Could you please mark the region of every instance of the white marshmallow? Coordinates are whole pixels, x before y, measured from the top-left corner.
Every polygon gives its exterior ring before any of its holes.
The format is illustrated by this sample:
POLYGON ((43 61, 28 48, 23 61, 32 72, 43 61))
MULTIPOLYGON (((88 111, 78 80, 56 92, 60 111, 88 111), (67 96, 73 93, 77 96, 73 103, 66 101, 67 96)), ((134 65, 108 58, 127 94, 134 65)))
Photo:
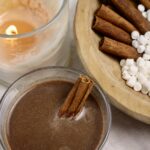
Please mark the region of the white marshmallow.
POLYGON ((142 53, 145 51, 145 46, 141 45, 139 47, 138 45, 137 52, 141 54, 142 53))
POLYGON ((133 66, 130 66, 129 70, 129 74, 133 76, 134 76, 138 73, 138 69, 135 65, 131 65, 133 66))
POLYGON ((147 13, 146 12, 142 12, 142 16, 145 18, 147 18, 147 13))
POLYGON ((127 59, 126 61, 126 65, 129 66, 134 65, 135 64, 134 59, 127 59))
POLYGON ((139 82, 137 82, 135 83, 133 89, 134 87, 134 90, 138 92, 139 91, 141 91, 142 87, 141 83, 139 82))
POLYGON ((143 86, 149 91, 150 91, 150 81, 146 81, 148 82, 144 82, 143 86))
POLYGON ((146 60, 150 60, 150 55, 148 54, 143 54, 143 59, 146 60))
POLYGON ((125 65, 126 61, 127 60, 123 59, 120 61, 120 66, 123 67, 125 65))
POLYGON ((144 5, 140 4, 138 5, 138 9, 140 12, 144 12, 145 10, 145 9, 144 5))
POLYGON ((138 67, 139 72, 140 72, 146 77, 147 77, 148 71, 146 66, 141 66, 143 67, 138 67))
POLYGON ((148 70, 150 73, 150 61, 146 61, 145 63, 148 70))
POLYGON ((125 65, 125 66, 122 67, 122 72, 127 71, 128 71, 129 67, 125 65))
POLYGON ((148 70, 148 74, 150 74, 150 61, 147 61, 145 62, 146 66, 147 70, 148 70))
POLYGON ((132 43, 132 45, 134 48, 138 48, 139 44, 140 43, 136 40, 133 40, 132 43))
POLYGON ((147 81, 144 83, 143 83, 141 92, 144 94, 148 94, 149 91, 148 90, 147 84, 146 86, 147 81))
POLYGON ((137 66, 141 67, 145 65, 145 60, 143 58, 139 57, 137 60, 137 66))
POLYGON ((129 87, 134 87, 134 86, 136 82, 136 78, 134 76, 132 77, 126 82, 129 87))
POLYGON ((146 45, 147 44, 147 40, 144 35, 140 35, 138 39, 138 42, 142 45, 146 45))
POLYGON ((144 35, 147 40, 150 40, 150 31, 149 31, 144 34, 146 35, 144 35))
POLYGON ((138 73, 137 77, 138 81, 142 84, 146 82, 146 78, 142 73, 138 73))
POLYGON ((150 13, 150 9, 149 10, 148 8, 147 13, 150 13))
POLYGON ((145 52, 146 54, 150 54, 150 45, 147 45, 145 48, 145 52))
POLYGON ((131 77, 127 71, 124 71, 122 74, 122 78, 125 80, 129 80, 131 77))
POLYGON ((138 39, 140 35, 138 31, 133 31, 131 34, 132 39, 138 39))

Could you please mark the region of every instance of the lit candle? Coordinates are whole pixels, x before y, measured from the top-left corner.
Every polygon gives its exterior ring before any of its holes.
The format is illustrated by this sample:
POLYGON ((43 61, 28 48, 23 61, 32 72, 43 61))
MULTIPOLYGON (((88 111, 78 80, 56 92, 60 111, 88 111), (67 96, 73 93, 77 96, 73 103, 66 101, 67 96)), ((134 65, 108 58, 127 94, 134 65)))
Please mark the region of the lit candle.
MULTIPOLYGON (((14 35, 18 34, 18 31, 15 25, 11 25, 7 27, 5 31, 5 34, 8 35, 14 35)), ((10 39, 9 38, 7 43, 10 44, 11 48, 12 47, 16 44, 13 42, 17 41, 13 39, 12 40, 10 39)))
POLYGON ((4 80, 8 83, 14 82, 13 81, 25 73, 38 68, 47 66, 66 65, 69 55, 66 37, 68 26, 68 1, 64 0, 43 0, 39 1, 31 0, 14 0, 18 3, 17 6, 13 6, 13 0, 8 1, 12 3, 11 8, 1 14, 1 9, 0 12, 0 80, 4 80))
MULTIPOLYGON (((36 43, 34 42, 36 41, 34 37, 30 37, 26 38, 7 38, 4 43, 5 50, 4 55, 7 61, 14 61, 12 60, 17 58, 16 57, 20 55, 24 55, 32 50, 32 49, 36 43)), ((8 21, 4 23, 0 26, 0 34, 4 34, 12 36, 13 35, 22 34, 30 32, 32 32, 34 29, 33 25, 27 22, 18 20, 14 20, 16 21, 8 21)))

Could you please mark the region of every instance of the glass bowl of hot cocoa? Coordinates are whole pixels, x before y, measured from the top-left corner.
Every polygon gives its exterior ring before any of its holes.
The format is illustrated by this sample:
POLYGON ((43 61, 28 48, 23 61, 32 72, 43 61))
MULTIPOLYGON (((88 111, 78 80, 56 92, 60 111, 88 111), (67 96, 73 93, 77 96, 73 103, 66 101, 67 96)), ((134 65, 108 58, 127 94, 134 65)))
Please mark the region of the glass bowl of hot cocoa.
POLYGON ((2 150, 72 150, 101 150, 109 134, 111 123, 111 110, 107 98, 101 89, 92 78, 80 72, 62 67, 47 67, 30 72, 15 81, 8 89, 2 98, 0 112, 0 136, 2 150))

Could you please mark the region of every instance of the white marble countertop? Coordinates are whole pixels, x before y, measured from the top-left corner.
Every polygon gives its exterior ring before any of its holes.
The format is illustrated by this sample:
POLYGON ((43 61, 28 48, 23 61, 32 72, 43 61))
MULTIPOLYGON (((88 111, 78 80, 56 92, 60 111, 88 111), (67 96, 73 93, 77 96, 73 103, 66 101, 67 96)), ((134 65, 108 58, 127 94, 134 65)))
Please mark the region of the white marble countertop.
MULTIPOLYGON (((104 150, 150 150, 150 126, 135 120, 121 112, 112 106, 112 125, 111 129, 110 134, 106 143, 103 149, 104 150)), ((72 26, 73 22, 74 14, 76 3, 77 0, 69 0, 70 2, 70 10, 71 14, 70 18, 71 28, 70 26, 71 34, 71 63, 70 67, 83 71, 85 71, 77 55, 76 50, 75 44, 73 36, 73 30, 72 26)), ((6 88, 4 86, 0 85, 0 96, 2 96, 5 91, 6 88)))

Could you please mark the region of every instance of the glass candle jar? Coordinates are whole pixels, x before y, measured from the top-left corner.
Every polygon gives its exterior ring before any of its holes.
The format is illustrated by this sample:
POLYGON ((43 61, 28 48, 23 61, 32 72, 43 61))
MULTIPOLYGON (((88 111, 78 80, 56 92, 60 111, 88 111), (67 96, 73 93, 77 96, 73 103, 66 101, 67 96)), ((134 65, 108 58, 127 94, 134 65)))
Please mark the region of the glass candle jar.
POLYGON ((11 83, 20 76, 27 72, 40 67, 47 66, 54 66, 56 65, 63 66, 68 63, 69 53, 69 49, 67 40, 68 40, 67 36, 68 26, 68 0, 2 0, 0 3, 0 80, 1 80, 7 83, 11 83))
MULTIPOLYGON (((49 67, 41 69, 29 73, 24 76, 23 76, 10 86, 4 95, 1 102, 0 117, 0 138, 1 142, 2 150, 10 150, 9 142, 8 141, 7 137, 8 133, 9 119, 11 115, 11 113, 15 107, 15 106, 19 101, 21 96, 22 97, 23 96, 25 92, 42 83, 47 83, 53 81, 65 81, 70 83, 74 83, 80 75, 81 73, 73 70, 67 69, 63 67, 49 67)), ((95 83, 92 91, 92 95, 96 98, 97 103, 101 111, 102 117, 103 118, 100 122, 103 128, 101 133, 99 133, 99 129, 96 133, 100 137, 96 150, 98 149, 100 150, 105 142, 108 135, 110 129, 111 119, 111 113, 110 108, 105 96, 100 88, 95 83)), ((86 133, 87 138, 88 137, 88 133, 86 133)), ((54 104, 55 107, 58 104, 54 104)), ((88 109, 90 109, 91 110, 92 109, 88 107, 88 109)))

